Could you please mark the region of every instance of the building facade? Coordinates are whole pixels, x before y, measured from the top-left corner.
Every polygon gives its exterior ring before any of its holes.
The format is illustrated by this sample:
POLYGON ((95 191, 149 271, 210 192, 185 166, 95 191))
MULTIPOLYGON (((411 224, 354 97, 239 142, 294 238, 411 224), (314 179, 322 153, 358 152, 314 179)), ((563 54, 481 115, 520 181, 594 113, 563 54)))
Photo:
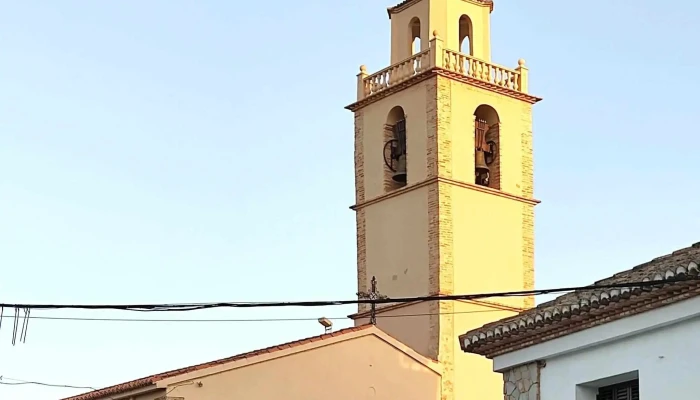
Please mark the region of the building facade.
POLYGON ((371 325, 365 325, 318 336, 299 340, 205 363, 160 373, 68 398, 63 400, 206 400, 257 399, 324 400, 329 398, 343 400, 399 398, 413 400, 433 400, 439 398, 441 383, 441 369, 438 363, 420 355, 403 344, 371 325))
MULTIPOLYGON (((391 26, 390 66, 370 75, 363 65, 357 77, 357 100, 346 108, 354 112, 356 213, 357 229, 357 294, 362 298, 376 296, 376 283, 382 295, 393 297, 420 297, 430 295, 527 290, 534 288, 534 208, 539 202, 533 196, 532 105, 541 100, 528 92, 528 70, 523 59, 512 69, 491 62, 490 17, 494 7, 492 0, 406 0, 388 10, 391 26)), ((533 298, 522 297, 483 301, 426 301, 378 305, 373 313, 363 304, 353 316, 354 329, 159 374, 70 398, 74 400, 123 400, 256 398, 345 399, 464 399, 497 400, 502 398, 501 378, 484 358, 460 351, 457 335, 499 316, 510 316, 533 306, 533 298)))
MULTIPOLYGON (((391 65, 371 75, 363 65, 357 78, 357 101, 347 107, 355 116, 355 170, 357 242, 357 272, 359 293, 367 293, 375 277, 380 293, 393 298, 468 293, 528 290, 534 287, 534 206, 539 203, 533 196, 532 105, 540 100, 528 92, 528 70, 523 59, 512 69, 491 62, 490 18, 494 5, 491 0, 408 0, 388 9, 391 26, 391 65)), ((456 335, 492 320, 494 310, 508 316, 533 306, 533 299, 520 297, 478 302, 440 301, 387 305, 377 309, 377 326, 424 355, 443 364, 443 399, 459 398, 500 399, 500 379, 483 360, 460 352, 456 335), (392 318, 409 314, 412 318, 392 318)), ((358 325, 368 322, 368 308, 362 304, 353 317, 358 325)))
POLYGON ((513 317, 491 323, 463 334, 459 339, 464 352, 485 356, 492 360, 494 370, 502 374, 504 400, 619 400, 700 398, 695 377, 700 371, 696 360, 700 357, 700 342, 697 338, 700 327, 700 242, 598 282, 594 286, 617 285, 630 285, 625 287, 590 289, 570 293, 513 317))

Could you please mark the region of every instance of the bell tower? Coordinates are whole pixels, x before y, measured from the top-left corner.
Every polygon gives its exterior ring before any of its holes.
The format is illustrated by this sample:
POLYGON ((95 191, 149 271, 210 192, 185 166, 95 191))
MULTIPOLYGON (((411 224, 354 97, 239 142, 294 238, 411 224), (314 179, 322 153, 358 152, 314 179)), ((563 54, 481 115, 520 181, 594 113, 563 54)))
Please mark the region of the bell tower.
MULTIPOLYGON (((494 6, 492 0, 406 0, 388 10, 391 26, 391 65, 371 75, 363 65, 357 77, 357 101, 346 107, 355 114, 355 205, 351 207, 356 213, 358 292, 368 294, 374 277, 380 294, 393 298, 528 290, 534 287, 534 206, 539 203, 533 196, 532 105, 541 100, 528 92, 528 70, 523 59, 513 69, 490 62, 490 16, 494 6)), ((489 361, 459 351, 458 334, 533 306, 533 297, 507 297, 462 301, 418 301, 411 303, 376 305, 376 325, 422 354, 437 360, 443 366, 442 399, 502 400, 502 377, 492 372, 489 361)), ((352 317, 358 325, 369 322, 370 308, 362 304, 352 317)))

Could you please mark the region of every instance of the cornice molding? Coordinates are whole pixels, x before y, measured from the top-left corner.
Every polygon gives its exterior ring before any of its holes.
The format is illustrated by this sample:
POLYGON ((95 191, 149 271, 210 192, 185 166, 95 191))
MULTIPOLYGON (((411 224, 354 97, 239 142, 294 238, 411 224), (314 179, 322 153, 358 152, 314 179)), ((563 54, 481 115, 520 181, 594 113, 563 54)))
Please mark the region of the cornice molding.
MULTIPOLYGON (((398 13, 404 10, 421 1, 422 0, 406 0, 392 7, 388 7, 387 10, 390 20, 392 14, 398 13)), ((489 6, 489 12, 493 12, 494 6, 493 0, 462 0, 462 1, 473 4, 483 6, 489 6)))
POLYGON ((356 211, 366 207, 411 191, 419 189, 435 183, 443 183, 474 190, 517 201, 533 206, 538 204, 542 201, 532 198, 528 198, 509 193, 503 191, 482 186, 449 178, 441 177, 434 177, 381 195, 360 203, 350 206, 350 209, 356 211))
MULTIPOLYGON (((472 304, 494 309, 499 311, 512 312, 516 313, 525 311, 524 309, 513 307, 496 301, 474 300, 454 300, 463 303, 472 304)), ((416 301, 397 304, 377 304, 375 312, 378 314, 393 310, 396 310, 420 303, 425 301, 417 300, 416 301)), ((371 311, 367 311, 359 312, 348 315, 348 318, 355 320, 370 317, 371 311)), ((432 296, 436 296, 439 294, 433 294, 432 296)))

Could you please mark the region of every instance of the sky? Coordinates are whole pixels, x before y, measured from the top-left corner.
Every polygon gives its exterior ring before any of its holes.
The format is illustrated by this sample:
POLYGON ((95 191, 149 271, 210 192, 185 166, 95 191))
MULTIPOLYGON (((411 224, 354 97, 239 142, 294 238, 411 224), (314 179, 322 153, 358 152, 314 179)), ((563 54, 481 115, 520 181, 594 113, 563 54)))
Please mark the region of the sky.
MULTIPOLYGON (((0 1, 0 303, 156 303, 227 301, 351 300, 356 292, 354 214, 353 115, 342 108, 355 100, 358 65, 366 64, 370 73, 388 66, 390 36, 385 8, 393 3, 379 0, 327 1, 123 0, 117 1, 0 1)), ((538 288, 584 285, 700 241, 698 127, 700 54, 692 49, 700 36, 700 2, 679 0, 670 5, 651 0, 529 1, 496 0, 492 21, 492 59, 496 63, 513 67, 524 57, 530 69, 530 92, 545 99, 534 106, 535 196, 543 202, 536 208, 536 279, 538 288)), ((11 346, 12 321, 5 317, 0 333, 0 383, 22 380, 65 385, 99 387, 321 333, 318 316, 343 317, 354 311, 349 307, 201 311, 174 315, 95 311, 34 311, 31 316, 107 318, 300 318, 309 320, 208 323, 30 320, 26 342, 11 346)), ((86 391, 82 389, 0 384, 2 400, 56 399, 86 391)), ((351 321, 338 319, 335 328, 350 326, 351 321)))

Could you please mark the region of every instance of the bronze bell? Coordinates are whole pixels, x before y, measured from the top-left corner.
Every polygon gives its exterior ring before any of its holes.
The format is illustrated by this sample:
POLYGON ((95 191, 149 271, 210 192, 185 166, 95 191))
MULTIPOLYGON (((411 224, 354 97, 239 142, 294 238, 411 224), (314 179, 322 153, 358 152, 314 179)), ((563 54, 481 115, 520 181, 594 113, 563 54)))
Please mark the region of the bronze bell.
POLYGON ((486 173, 490 172, 489 171, 489 167, 487 165, 485 161, 485 155, 483 150, 476 149, 476 153, 475 166, 475 170, 477 174, 486 173))
POLYGON ((392 177, 392 179, 396 182, 402 183, 406 183, 407 179, 406 166, 406 155, 404 154, 398 157, 396 170, 392 177))
POLYGON ((489 174, 490 170, 485 161, 485 155, 483 150, 476 149, 475 168, 476 184, 484 186, 488 186, 489 182, 489 174))

